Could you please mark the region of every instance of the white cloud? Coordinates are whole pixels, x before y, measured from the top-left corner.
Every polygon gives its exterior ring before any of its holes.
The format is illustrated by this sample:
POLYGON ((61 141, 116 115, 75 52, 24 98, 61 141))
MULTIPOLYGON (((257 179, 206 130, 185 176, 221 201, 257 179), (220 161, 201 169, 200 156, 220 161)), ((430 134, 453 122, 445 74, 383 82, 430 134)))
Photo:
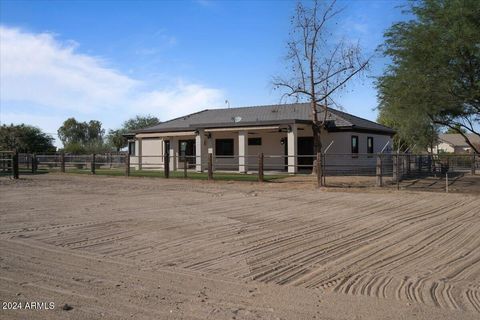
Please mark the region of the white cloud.
POLYGON ((0 63, 1 97, 2 101, 18 101, 29 102, 54 108, 90 112, 98 108, 108 108, 121 101, 134 89, 138 82, 102 65, 100 59, 76 53, 76 45, 70 41, 64 44, 56 41, 53 35, 47 33, 37 34, 28 33, 15 29, 0 26, 0 63))
MULTIPOLYGON (((132 78, 125 74, 106 65, 103 59, 78 52, 78 44, 72 41, 61 42, 51 33, 36 34, 5 26, 0 26, 0 101, 2 113, 12 122, 20 122, 27 119, 24 114, 39 114, 48 110, 53 114, 59 114, 84 118, 98 119, 108 125, 114 125, 137 113, 151 113, 159 116, 164 121, 173 116, 178 116, 212 106, 221 104, 223 94, 221 90, 196 83, 189 83, 173 78, 172 83, 163 84, 159 87, 154 84, 132 78), (20 104, 23 111, 11 109, 20 104), (144 89, 154 87, 159 89, 144 89)), ((40 122, 30 124, 47 128, 46 117, 50 116, 43 114, 29 119, 40 122)))

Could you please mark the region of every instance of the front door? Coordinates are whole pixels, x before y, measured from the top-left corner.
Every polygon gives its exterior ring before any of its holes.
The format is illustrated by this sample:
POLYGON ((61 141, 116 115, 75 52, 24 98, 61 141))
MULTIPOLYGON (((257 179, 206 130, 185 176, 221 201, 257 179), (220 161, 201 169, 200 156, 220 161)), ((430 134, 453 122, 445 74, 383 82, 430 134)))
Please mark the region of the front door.
POLYGON ((170 154, 170 140, 165 140, 164 144, 165 146, 164 155, 170 154))
POLYGON ((195 141, 194 139, 190 139, 188 140, 179 140, 179 162, 184 162, 182 163, 188 162, 189 166, 190 167, 195 164, 195 154, 196 152, 195 141))
POLYGON ((299 170, 306 170, 310 171, 313 167, 314 153, 314 142, 313 137, 297 137, 298 156, 298 160, 299 170))

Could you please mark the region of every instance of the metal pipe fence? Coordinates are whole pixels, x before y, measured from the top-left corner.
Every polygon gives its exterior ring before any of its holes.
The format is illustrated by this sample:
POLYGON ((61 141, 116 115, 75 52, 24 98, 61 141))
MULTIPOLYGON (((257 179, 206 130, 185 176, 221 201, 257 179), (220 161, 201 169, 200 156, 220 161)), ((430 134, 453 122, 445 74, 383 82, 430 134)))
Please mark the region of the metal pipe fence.
POLYGON ((396 185, 399 189, 403 181, 432 177, 445 178, 468 174, 475 175, 480 167, 480 158, 474 154, 445 154, 435 155, 427 154, 381 153, 377 154, 325 153, 314 155, 280 155, 276 154, 238 155, 216 155, 212 154, 194 155, 164 154, 135 156, 124 153, 91 154, 87 155, 59 154, 17 154, 13 152, 0 152, 0 172, 10 174, 15 171, 15 159, 21 173, 61 172, 127 175, 146 175, 172 177, 213 179, 227 176, 233 179, 243 176, 256 176, 260 182, 275 176, 276 179, 285 178, 289 181, 300 181, 288 178, 289 176, 304 177, 303 181, 307 181, 313 176, 318 178, 311 179, 319 185, 330 186, 380 186, 396 185))
POLYGON ((14 176, 14 156, 15 156, 14 152, 10 151, 0 151, 0 176, 14 176))

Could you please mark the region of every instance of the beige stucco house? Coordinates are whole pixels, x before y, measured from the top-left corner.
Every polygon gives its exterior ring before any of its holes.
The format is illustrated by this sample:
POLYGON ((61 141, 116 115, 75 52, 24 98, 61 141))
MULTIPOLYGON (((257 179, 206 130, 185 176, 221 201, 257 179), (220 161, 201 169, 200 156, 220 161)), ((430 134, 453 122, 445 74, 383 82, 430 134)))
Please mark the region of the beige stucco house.
MULTIPOLYGON (((265 155, 264 170, 280 170, 295 173, 300 169, 311 167, 314 156, 310 105, 306 103, 289 104, 205 110, 170 120, 148 128, 136 131, 129 136, 129 150, 132 165, 142 169, 163 169, 165 154, 169 154, 170 171, 184 168, 187 162, 189 167, 198 171, 206 170, 208 153, 213 154, 215 168, 243 172, 254 169, 259 152, 265 155)), ((338 161, 360 161, 354 154, 372 154, 372 162, 376 160, 373 154, 381 152, 389 152, 392 142, 393 130, 377 123, 336 110, 330 110, 327 115, 327 129, 322 134, 323 152, 327 149, 328 154, 339 154, 338 161), (354 155, 340 158, 340 154, 354 155)))
MULTIPOLYGON (((434 148, 433 152, 437 154, 440 153, 451 153, 462 154, 471 153, 472 149, 470 145, 466 142, 464 137, 460 134, 440 134, 438 138, 438 144, 434 148)), ((471 142, 475 145, 480 145, 480 139, 478 136, 471 134, 467 134, 467 136, 471 142)))

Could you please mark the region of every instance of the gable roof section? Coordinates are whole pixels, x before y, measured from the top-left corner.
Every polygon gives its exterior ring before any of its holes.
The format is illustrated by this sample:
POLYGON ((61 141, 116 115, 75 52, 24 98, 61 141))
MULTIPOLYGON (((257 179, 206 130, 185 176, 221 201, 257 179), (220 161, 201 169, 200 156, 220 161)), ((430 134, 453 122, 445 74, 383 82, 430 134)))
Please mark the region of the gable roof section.
MULTIPOLYGON (((460 134, 439 134, 439 140, 448 144, 455 147, 470 147, 465 140, 465 138, 460 134)), ((467 134, 467 136, 472 143, 475 144, 480 144, 480 138, 477 136, 473 134, 467 134)))
MULTIPOLYGON (((186 130, 193 130, 201 128, 230 127, 279 124, 286 124, 294 122, 303 123, 311 123, 311 112, 309 103, 297 103, 293 104, 287 104, 233 108, 213 109, 208 109, 170 120, 151 127, 136 131, 136 133, 145 132, 162 132, 186 130)), ((344 130, 348 129, 373 131, 390 134, 396 133, 393 129, 384 126, 374 122, 347 113, 332 109, 329 109, 327 118, 331 123, 328 130, 344 130)), ((323 111, 318 115, 323 118, 323 111)))

